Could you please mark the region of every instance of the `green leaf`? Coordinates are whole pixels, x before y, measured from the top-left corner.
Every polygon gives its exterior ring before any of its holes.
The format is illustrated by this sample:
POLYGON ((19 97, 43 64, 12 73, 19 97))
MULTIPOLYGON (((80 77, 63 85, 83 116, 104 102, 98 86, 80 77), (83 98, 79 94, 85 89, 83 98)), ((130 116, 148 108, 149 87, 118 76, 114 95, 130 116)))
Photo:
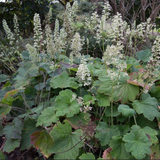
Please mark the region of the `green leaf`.
POLYGON ((145 116, 148 120, 153 121, 156 116, 157 118, 160 117, 160 115, 157 105, 158 107, 158 104, 156 98, 153 97, 153 98, 148 94, 142 94, 142 100, 135 100, 132 105, 133 105, 133 107, 137 112, 138 114, 142 114, 143 112, 144 118, 145 116))
POLYGON ((36 131, 38 132, 34 132, 31 136, 31 144, 33 144, 35 148, 40 149, 42 154, 47 158, 51 155, 48 151, 49 148, 53 145, 53 141, 49 134, 45 131, 36 131))
POLYGON ((158 139, 156 135, 158 135, 157 131, 156 130, 151 128, 147 126, 141 129, 144 131, 144 132, 148 137, 152 143, 152 144, 157 143, 158 143, 158 139))
POLYGON ((12 103, 15 99, 11 96, 7 97, 4 97, 1 102, 4 104, 11 105, 12 105, 12 103))
POLYGON ((119 81, 118 79, 118 84, 115 86, 114 87, 113 100, 117 101, 118 100, 122 102, 120 103, 125 103, 129 101, 134 101, 134 100, 138 94, 139 92, 139 87, 128 83, 127 81, 128 77, 126 75, 125 77, 121 76, 120 77, 119 81))
POLYGON ((131 132, 126 134, 125 136, 124 134, 123 141, 125 141, 126 142, 125 147, 126 145, 126 150, 132 154, 136 159, 141 159, 145 158, 146 154, 149 154, 150 153, 150 149, 151 143, 149 140, 148 136, 145 133, 139 126, 133 125, 131 129, 131 132))
POLYGON ((138 52, 137 53, 137 57, 138 59, 143 61, 144 62, 148 62, 149 60, 150 55, 151 57, 151 51, 148 49, 144 50, 142 50, 138 52))
POLYGON ((150 93, 151 96, 156 98, 160 104, 160 86, 155 86, 154 84, 151 88, 150 93))
POLYGON ((74 93, 70 90, 66 89, 66 90, 60 92, 59 94, 60 95, 56 97, 56 103, 54 107, 54 108, 56 111, 56 116, 62 116, 66 115, 68 117, 73 117, 74 114, 78 114, 79 113, 80 105, 77 101, 77 100, 72 98, 72 96, 74 93))
POLYGON ((21 138, 21 133, 23 126, 21 120, 20 120, 17 118, 15 118, 12 123, 13 124, 9 124, 4 127, 4 133, 7 139, 4 146, 3 151, 7 152, 11 152, 12 151, 16 148, 19 147, 21 138))
POLYGON ((117 84, 114 82, 112 82, 111 78, 107 76, 102 76, 104 77, 99 77, 99 79, 101 83, 100 84, 100 88, 99 86, 98 92, 103 93, 106 95, 109 95, 111 99, 112 98, 115 101, 122 101, 120 102, 125 103, 129 101, 133 101, 136 97, 139 92, 139 87, 137 86, 135 86, 127 82, 128 76, 120 76, 119 80, 118 80, 117 84), (113 94, 112 92, 113 90, 113 94))
POLYGON ((105 106, 110 106, 110 102, 108 96, 103 94, 98 93, 96 99, 98 100, 98 104, 100 107, 105 106))
POLYGON ((112 88, 113 84, 112 79, 108 76, 102 76, 104 77, 99 77, 100 83, 100 87, 98 88, 98 92, 101 93, 103 93, 107 95, 111 95, 112 88))
POLYGON ((126 116, 124 117, 129 117, 135 115, 135 111, 127 105, 120 105, 118 106, 118 110, 121 114, 122 112, 122 115, 126 116))
POLYGON ((67 72, 63 72, 62 74, 52 78, 51 81, 51 87, 55 89, 58 88, 59 88, 63 89, 68 87, 76 89, 78 88, 78 84, 75 82, 75 78, 71 77, 68 76, 67 72))
POLYGON ((67 156, 67 159, 76 159, 76 158, 79 154, 79 147, 80 149, 83 145, 82 138, 81 140, 82 132, 81 130, 77 130, 73 132, 72 133, 72 129, 69 123, 70 122, 65 122, 65 124, 61 124, 59 121, 54 127, 50 133, 51 136, 54 142, 54 144, 49 148, 49 152, 51 153, 55 153, 54 159, 66 159, 67 156))
POLYGON ((5 160, 5 156, 1 150, 0 153, 0 160, 5 160))
POLYGON ((132 57, 126 57, 127 61, 126 59, 127 67, 127 71, 130 67, 134 66, 135 67, 140 65, 138 60, 132 57))
POLYGON ((1 88, 0 93, 0 102, 4 97, 4 95, 8 92, 6 90, 2 90, 1 88))
POLYGON ((10 106, 5 106, 1 107, 2 105, 0 103, 0 118, 4 117, 5 116, 11 111, 12 107, 10 106))
POLYGON ((40 83, 38 84, 34 87, 34 88, 39 91, 43 89, 46 85, 45 83, 40 83))
POLYGON ((7 139, 3 148, 3 152, 11 153, 9 152, 14 151, 15 148, 19 147, 20 143, 20 139, 14 139, 8 138, 10 139, 7 139))
POLYGON ((4 128, 4 133, 7 139, 21 139, 21 130, 22 132, 23 125, 20 119, 19 118, 15 118, 12 123, 13 124, 7 124, 4 128))
POLYGON ((94 104, 95 102, 94 103, 95 99, 93 96, 87 94, 87 96, 86 94, 83 98, 85 106, 86 105, 90 105, 91 103, 94 104))
POLYGON ((130 157, 130 153, 126 151, 125 143, 122 139, 122 137, 118 137, 116 136, 115 138, 114 136, 112 140, 111 140, 109 145, 112 149, 111 153, 112 157, 116 159, 116 158, 121 159, 128 159, 130 157))
POLYGON ((58 120, 58 118, 56 114, 55 113, 55 108, 53 107, 48 107, 42 111, 40 116, 38 118, 36 126, 40 126, 41 125, 45 126, 49 126, 53 123, 56 123, 58 120))
POLYGON ((89 159, 90 160, 95 160, 95 155, 94 157, 93 153, 86 153, 82 154, 79 158, 81 160, 89 159))
POLYGON ((24 122, 24 126, 22 131, 22 135, 20 136, 22 136, 21 145, 21 150, 29 149, 32 145, 31 142, 31 137, 30 139, 31 134, 32 134, 37 131, 39 131, 38 127, 37 129, 36 126, 36 121, 32 119, 29 119, 24 122))
POLYGON ((5 81, 9 80, 9 76, 5 75, 6 74, 1 74, 0 77, 0 83, 3 82, 7 82, 5 81))
POLYGON ((90 120, 90 116, 92 116, 90 114, 81 112, 80 114, 76 115, 75 115, 72 117, 66 119, 66 122, 67 120, 74 129, 79 129, 82 125, 86 125, 90 120))
POLYGON ((121 114, 119 113, 117 108, 119 107, 117 106, 113 106, 113 114, 111 116, 111 106, 108 106, 105 111, 105 116, 107 117, 114 116, 112 117, 117 117, 117 116, 121 114))
POLYGON ((120 133, 117 126, 112 126, 110 127, 106 124, 108 123, 102 122, 100 122, 96 129, 96 133, 95 136, 100 142, 102 146, 108 145, 113 136, 119 136, 120 134, 120 133))
POLYGON ((130 129, 129 125, 128 125, 121 124, 117 125, 120 133, 121 135, 122 136, 126 134, 126 133, 130 131, 130 129))

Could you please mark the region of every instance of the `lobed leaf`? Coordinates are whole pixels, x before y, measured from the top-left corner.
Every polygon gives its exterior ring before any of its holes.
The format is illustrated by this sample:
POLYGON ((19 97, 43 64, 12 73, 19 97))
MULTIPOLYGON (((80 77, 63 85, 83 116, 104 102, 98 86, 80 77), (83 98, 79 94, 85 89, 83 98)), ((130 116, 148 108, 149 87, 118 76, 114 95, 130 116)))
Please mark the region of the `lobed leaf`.
POLYGON ((145 158, 146 154, 149 154, 150 153, 150 149, 151 143, 149 140, 148 136, 145 133, 139 126, 133 125, 131 129, 131 132, 126 134, 125 136, 124 134, 123 141, 127 143, 125 143, 126 150, 132 154, 136 159, 141 159, 145 158))
POLYGON ((148 94, 142 94, 142 100, 135 100, 132 105, 133 105, 133 107, 136 111, 139 114, 143 114, 148 120, 153 121, 155 117, 159 118, 160 116, 160 115, 157 105, 158 107, 158 103, 156 99, 157 98, 152 97, 148 94))
POLYGON ((102 146, 108 145, 111 140, 113 136, 119 136, 120 134, 120 133, 117 126, 112 126, 110 127, 106 124, 108 123, 102 122, 100 122, 96 129, 96 133, 95 136, 100 142, 102 146))
POLYGON ((76 159, 76 158, 79 154, 79 147, 80 149, 83 145, 83 140, 81 139, 82 133, 82 131, 81 130, 77 130, 73 132, 72 133, 72 129, 69 123, 70 122, 65 121, 65 124, 63 124, 59 122, 54 127, 50 133, 50 135, 52 138, 54 142, 55 143, 51 146, 50 147, 48 151, 50 152, 48 153, 53 153, 57 154, 53 157, 56 159, 66 159, 67 156, 67 159, 76 159))
POLYGON ((49 126, 53 123, 56 123, 58 121, 58 117, 55 112, 55 108, 53 107, 48 107, 46 108, 42 111, 40 116, 38 118, 36 126, 40 126, 41 125, 45 126, 49 126))
POLYGON ((51 155, 48 150, 54 143, 50 135, 45 131, 36 131, 38 132, 34 132, 31 136, 31 144, 33 144, 35 148, 40 149, 42 154, 47 158, 51 155))
POLYGON ((77 89, 79 87, 77 83, 75 82, 75 78, 71 77, 68 76, 67 72, 63 72, 62 74, 52 78, 51 80, 51 84, 50 84, 52 88, 56 89, 57 88, 61 88, 62 89, 70 87, 71 88, 77 89))

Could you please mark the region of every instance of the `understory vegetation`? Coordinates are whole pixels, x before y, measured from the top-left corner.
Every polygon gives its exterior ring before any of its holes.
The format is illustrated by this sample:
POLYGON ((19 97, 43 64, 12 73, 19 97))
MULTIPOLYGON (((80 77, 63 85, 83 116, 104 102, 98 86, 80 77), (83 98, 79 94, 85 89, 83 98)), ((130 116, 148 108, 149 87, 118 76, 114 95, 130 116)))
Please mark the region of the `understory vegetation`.
POLYGON ((93 13, 87 14, 79 11, 78 1, 74 1, 73 5, 67 3, 62 13, 58 14, 53 27, 52 18, 52 8, 50 8, 43 23, 44 27, 42 30, 42 25, 39 13, 35 13, 33 19, 33 37, 25 39, 21 34, 18 21, 18 17, 15 13, 13 19, 14 27, 12 31, 4 18, 2 22, 4 33, 1 32, 0 47, 0 135, 3 139, 0 152, 0 159, 5 159, 5 154, 14 151, 17 147, 21 150, 28 150, 32 148, 36 148, 39 155, 36 159, 96 159, 100 160, 111 159, 160 159, 160 91, 160 35, 158 26, 153 23, 151 18, 137 24, 135 19, 133 23, 125 21, 121 13, 114 14, 108 1, 102 4, 100 13, 97 13, 96 8, 93 13))

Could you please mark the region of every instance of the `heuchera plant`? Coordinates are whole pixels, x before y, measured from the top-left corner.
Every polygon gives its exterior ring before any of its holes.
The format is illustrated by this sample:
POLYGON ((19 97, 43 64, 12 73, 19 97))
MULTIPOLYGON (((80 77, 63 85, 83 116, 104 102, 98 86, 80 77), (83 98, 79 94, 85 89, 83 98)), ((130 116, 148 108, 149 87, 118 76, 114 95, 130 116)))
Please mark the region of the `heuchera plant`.
MULTIPOLYGON (((56 20, 54 33, 52 37, 52 32, 47 22, 44 34, 42 32, 39 15, 35 13, 34 22, 34 45, 26 44, 26 51, 21 52, 21 57, 22 61, 18 64, 18 69, 11 75, 0 74, 0 82, 4 85, 0 90, 0 114, 1 128, 0 135, 4 137, 4 141, 1 147, 2 153, 14 151, 18 146, 22 150, 28 149, 32 147, 36 148, 45 158, 64 159, 132 159, 160 158, 159 151, 159 126, 160 114, 159 110, 160 96, 160 90, 159 83, 160 77, 159 44, 160 38, 158 34, 151 49, 137 51, 136 44, 145 42, 146 36, 148 39, 151 30, 144 27, 148 24, 143 24, 143 28, 139 27, 131 29, 129 25, 121 19, 120 13, 113 17, 109 16, 110 9, 108 3, 104 4, 103 16, 99 16, 97 13, 93 13, 84 23, 85 27, 91 32, 102 52, 102 58, 92 57, 83 49, 83 45, 87 43, 87 51, 90 43, 88 38, 82 37, 77 31, 75 25, 75 21, 77 6, 76 0, 72 7, 68 4, 64 13, 64 22, 63 27, 59 30, 59 21, 56 20), (111 20, 111 24, 105 22, 111 20)), ((13 34, 7 34, 8 38, 13 34)))

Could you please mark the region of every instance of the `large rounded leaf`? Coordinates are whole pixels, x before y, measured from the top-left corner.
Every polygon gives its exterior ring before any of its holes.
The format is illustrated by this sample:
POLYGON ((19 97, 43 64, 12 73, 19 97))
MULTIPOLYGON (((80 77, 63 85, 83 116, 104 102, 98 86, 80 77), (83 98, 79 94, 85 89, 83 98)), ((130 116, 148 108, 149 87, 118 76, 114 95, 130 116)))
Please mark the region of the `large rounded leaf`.
POLYGON ((129 117, 134 115, 135 113, 135 111, 127 105, 119 105, 118 110, 121 114, 122 112, 122 115, 126 116, 124 117, 129 117))
POLYGON ((80 149, 83 145, 83 143, 81 139, 82 133, 82 131, 81 130, 77 130, 73 132, 72 133, 72 129, 69 123, 70 122, 65 122, 65 124, 58 122, 54 127, 50 133, 51 136, 54 142, 54 144, 50 147, 48 151, 51 153, 55 153, 54 159, 76 159, 79 154, 79 147, 80 149))
POLYGON ((96 129, 96 133, 95 137, 99 140, 102 146, 104 146, 108 144, 109 144, 109 143, 113 136, 119 136, 120 134, 120 133, 117 126, 112 126, 110 127, 106 124, 108 123, 102 122, 100 122, 96 129))
POLYGON ((55 111, 56 109, 56 114, 59 118, 59 116, 63 116, 66 115, 66 117, 73 117, 74 114, 78 114, 80 112, 79 108, 80 110, 80 104, 77 102, 78 101, 71 96, 76 95, 70 90, 66 89, 66 90, 60 92, 59 94, 60 95, 56 97, 56 103, 54 107, 55 111))
POLYGON ((122 101, 120 102, 125 103, 129 101, 134 101, 134 100, 138 94, 139 92, 139 87, 131 84, 126 81, 130 78, 127 76, 120 76, 120 77, 117 83, 113 82, 112 82, 111 78, 107 76, 102 76, 104 77, 99 77, 100 83, 100 88, 99 86, 98 92, 103 93, 110 96, 114 101, 122 101))
POLYGON ((156 99, 157 98, 152 97, 148 94, 143 94, 142 96, 142 100, 135 100, 133 103, 133 107, 137 112, 139 114, 143 114, 148 120, 153 121, 155 117, 160 118, 160 114, 157 105, 158 107, 158 103, 156 99))
POLYGON ((67 72, 63 72, 62 74, 52 78, 51 80, 51 84, 50 84, 52 88, 63 88, 61 89, 69 87, 72 88, 77 89, 78 88, 78 84, 75 82, 75 78, 71 77, 68 76, 67 72))
POLYGON ((127 142, 126 143, 125 146, 127 151, 132 153, 131 154, 137 159, 141 159, 145 158, 146 154, 149 154, 150 153, 150 149, 151 143, 148 136, 145 133, 139 126, 134 125, 133 127, 132 125, 131 132, 126 134, 125 136, 124 134, 123 141, 127 142))

